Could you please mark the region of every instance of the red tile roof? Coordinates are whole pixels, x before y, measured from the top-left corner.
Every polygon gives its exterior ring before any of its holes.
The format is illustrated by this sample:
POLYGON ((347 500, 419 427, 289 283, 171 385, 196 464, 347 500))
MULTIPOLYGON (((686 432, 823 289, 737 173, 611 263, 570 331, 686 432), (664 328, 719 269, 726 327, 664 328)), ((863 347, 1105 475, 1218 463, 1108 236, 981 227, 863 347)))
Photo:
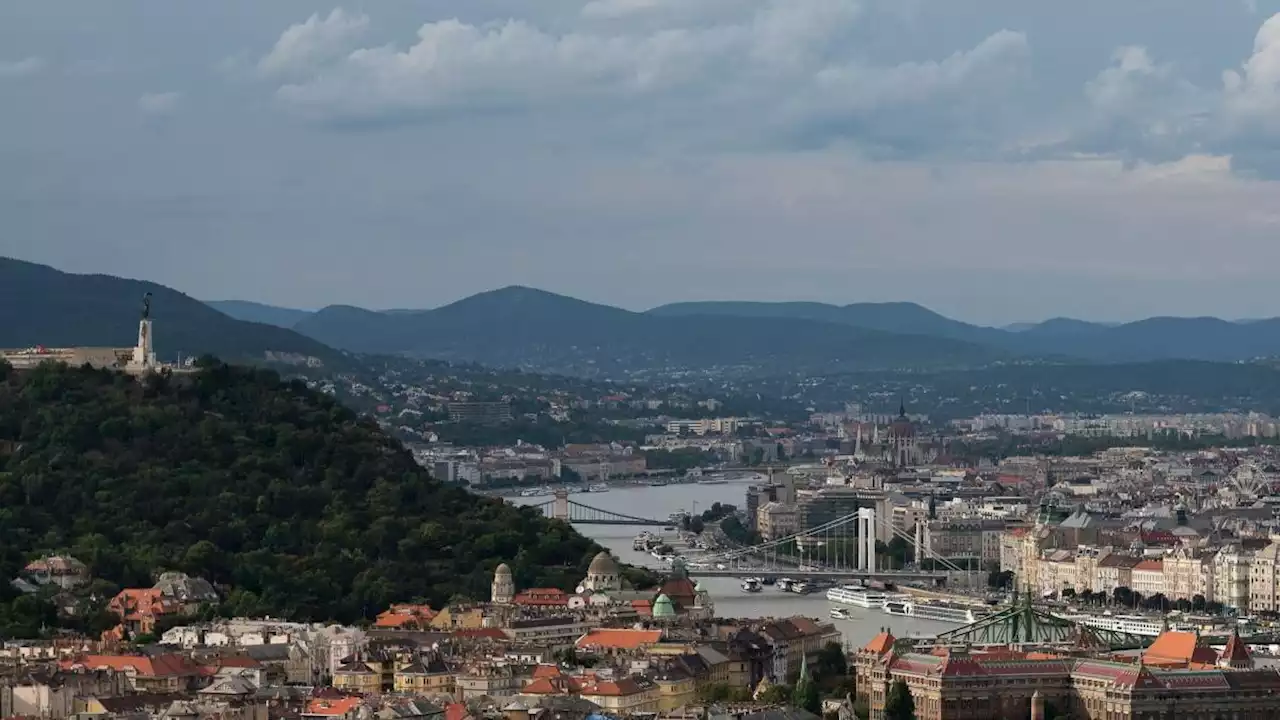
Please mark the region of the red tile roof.
POLYGON ((882 654, 892 649, 896 639, 888 630, 883 630, 866 645, 861 650, 878 654, 882 654))
POLYGON ((513 598, 513 603, 522 606, 568 606, 569 596, 562 590, 555 588, 531 588, 516 594, 513 598))
POLYGON ((361 700, 359 697, 348 696, 337 698, 314 698, 308 702, 303 714, 308 715, 331 716, 344 716, 358 706, 361 700))
POLYGON ((1247 647, 1240 638, 1238 632, 1233 628, 1232 633, 1219 658, 1219 664, 1234 669, 1247 669, 1253 667, 1253 660, 1247 647))
POLYGON ((577 648, 628 649, 632 650, 658 643, 661 639, 662 633, 658 630, 638 630, 630 629, 598 628, 590 631, 576 642, 577 648))
POLYGON ((79 667, 90 669, 108 668, 119 671, 131 669, 141 677, 191 677, 199 674, 199 669, 185 656, 174 654, 148 655, 87 655, 59 663, 63 669, 73 669, 79 667))
POLYGON ((426 626, 437 615, 437 611, 426 605, 396 604, 377 616, 374 626, 380 628, 396 628, 408 625, 426 626))
POLYGON ((1217 659, 1217 653, 1207 646, 1201 645, 1199 636, 1191 632, 1164 631, 1143 654, 1144 659, 1154 664, 1164 665, 1175 664, 1204 663, 1213 664, 1217 659))

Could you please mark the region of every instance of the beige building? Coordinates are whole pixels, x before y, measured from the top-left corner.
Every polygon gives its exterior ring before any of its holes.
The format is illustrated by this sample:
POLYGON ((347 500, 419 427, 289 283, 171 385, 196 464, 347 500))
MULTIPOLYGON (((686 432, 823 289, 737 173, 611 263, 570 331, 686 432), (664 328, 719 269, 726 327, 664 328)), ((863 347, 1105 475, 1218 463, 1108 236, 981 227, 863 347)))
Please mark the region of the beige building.
POLYGON ((1149 597, 1159 594, 1165 594, 1165 584, 1163 563, 1162 559, 1145 559, 1137 563, 1131 570, 1131 583, 1129 587, 1143 597, 1149 597))
POLYGON ((1212 598, 1214 581, 1213 576, 1214 565, 1211 557, 1205 556, 1193 549, 1183 547, 1176 550, 1163 559, 1165 595, 1172 600, 1183 599, 1190 600, 1199 595, 1208 600, 1212 598))
POLYGON ((1075 589, 1075 583, 1077 578, 1076 565, 1076 559, 1074 553, 1068 550, 1054 550, 1049 552, 1038 561, 1037 576, 1038 584, 1034 586, 1037 593, 1043 596, 1055 596, 1067 589, 1075 589))
POLYGON ((1084 591, 1099 592, 1101 584, 1099 578, 1098 567, 1101 560, 1108 556, 1111 552, 1111 548, 1080 547, 1077 551, 1075 559, 1075 572, 1076 576, 1074 588, 1078 594, 1084 591))
POLYGON ((924 523, 924 543, 930 554, 941 558, 978 558, 984 562, 1001 562, 1001 536, 1006 532, 1006 524, 1004 520, 976 519, 959 519, 955 520, 937 520, 924 523))
POLYGON ((1251 557, 1240 548, 1234 546, 1221 549, 1213 558, 1213 595, 1205 597, 1233 608, 1242 609, 1249 607, 1250 595, 1251 557))
POLYGON ((799 528, 799 520, 798 509, 794 506, 787 505, 777 502, 769 502, 759 508, 757 515, 757 528, 764 540, 773 540, 791 535, 797 532, 799 528))
POLYGON ((1140 560, 1131 556, 1112 553, 1101 559, 1097 564, 1098 582, 1098 592, 1113 593, 1116 588, 1122 587, 1131 588, 1132 582, 1132 569, 1140 560))
POLYGON ((1280 605, 1280 544, 1274 541, 1253 556, 1248 575, 1249 581, 1248 594, 1249 602, 1248 609, 1253 612, 1276 612, 1280 605))

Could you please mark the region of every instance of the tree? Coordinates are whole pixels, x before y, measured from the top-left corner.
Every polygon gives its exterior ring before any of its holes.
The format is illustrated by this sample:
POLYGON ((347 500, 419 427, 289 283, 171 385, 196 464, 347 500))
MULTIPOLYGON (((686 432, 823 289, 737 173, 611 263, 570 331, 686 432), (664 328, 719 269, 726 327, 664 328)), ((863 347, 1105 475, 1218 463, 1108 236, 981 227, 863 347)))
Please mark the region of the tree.
POLYGON ((1195 594, 1191 600, 1191 610, 1198 613, 1206 611, 1207 601, 1205 596, 1201 594, 1195 594))
POLYGON ((988 586, 994 589, 1006 589, 1012 586, 1014 582, 1014 572, 1006 570, 1004 571, 994 571, 988 574, 988 586))
POLYGON ((757 699, 757 701, 765 704, 786 704, 790 702, 792 695, 792 687, 782 684, 774 684, 766 687, 757 699))
MULTIPOLYGON (((88 615, 60 618, 51 600, 39 594, 18 596, 8 582, 28 560, 45 552, 66 552, 86 563, 93 576, 116 588, 151 586, 155 573, 182 570, 226 588, 219 614, 270 615, 301 621, 354 623, 374 616, 392 602, 418 601, 438 607, 457 597, 487 597, 497 561, 508 562, 519 586, 574 588, 600 547, 562 522, 434 480, 398 441, 334 399, 265 370, 233 367, 209 360, 199 371, 152 382, 109 371, 50 364, 0 378, 0 578, 0 637, 37 637, 44 628, 91 629, 101 623, 100 607, 113 592, 105 587, 86 589, 88 615)), ((652 585, 653 579, 636 576, 631 584, 652 585)))
POLYGON ((838 642, 827 642, 816 656, 815 678, 820 682, 828 678, 846 676, 848 672, 847 658, 844 649, 838 642))
POLYGON ((807 666, 807 659, 802 659, 801 666, 797 681, 793 691, 791 701, 792 705, 816 714, 821 714, 821 700, 817 685, 809 673, 807 666))
POLYGON ((884 720, 915 720, 915 714, 914 701, 909 688, 904 680, 898 679, 891 686, 886 698, 883 716, 884 720))

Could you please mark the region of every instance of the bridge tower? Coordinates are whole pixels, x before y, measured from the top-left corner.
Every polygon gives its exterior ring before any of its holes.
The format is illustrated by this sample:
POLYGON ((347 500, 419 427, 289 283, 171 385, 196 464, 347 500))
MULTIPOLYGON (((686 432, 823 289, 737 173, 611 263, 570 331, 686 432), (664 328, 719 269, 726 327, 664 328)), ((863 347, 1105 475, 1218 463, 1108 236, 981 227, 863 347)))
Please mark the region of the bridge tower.
POLYGON ((875 548, 877 528, 876 523, 876 508, 859 508, 856 515, 859 570, 867 572, 874 572, 876 568, 875 557, 875 548))
POLYGON ((570 521, 570 510, 567 490, 563 489, 557 489, 554 494, 553 517, 567 522, 570 521))

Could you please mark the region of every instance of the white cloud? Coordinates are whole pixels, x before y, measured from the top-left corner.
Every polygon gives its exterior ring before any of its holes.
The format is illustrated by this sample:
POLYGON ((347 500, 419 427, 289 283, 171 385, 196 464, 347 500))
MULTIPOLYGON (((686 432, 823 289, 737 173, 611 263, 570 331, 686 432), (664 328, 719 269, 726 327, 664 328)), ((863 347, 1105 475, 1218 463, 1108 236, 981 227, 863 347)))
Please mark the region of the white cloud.
POLYGON ((1152 60, 1146 48, 1139 46, 1126 46, 1116 50, 1113 57, 1114 64, 1100 72, 1086 87, 1086 95, 1094 107, 1108 113, 1126 111, 1140 94, 1143 83, 1153 79, 1167 77, 1171 71, 1168 65, 1157 66, 1152 60))
POLYGON ((1264 22, 1256 35, 1252 54, 1239 71, 1229 70, 1223 73, 1225 101, 1225 107, 1229 121, 1240 131, 1260 130, 1267 131, 1280 131, 1280 12, 1264 22))
POLYGON ((137 103, 139 111, 148 116, 158 116, 169 115, 176 111, 181 99, 181 94, 177 92, 160 92, 156 93, 147 93, 140 96, 137 103))
POLYGON ((14 78, 30 76, 40 72, 45 68, 46 64, 42 58, 34 56, 30 56, 19 60, 11 61, 0 61, 0 78, 14 78))
MULTIPOLYGON (((518 19, 485 25, 450 19, 423 24, 413 45, 403 49, 385 45, 356 50, 279 89, 278 97, 288 105, 322 119, 375 121, 461 111, 512 109, 590 113, 597 128, 634 121, 639 112, 656 124, 701 125, 706 133, 718 123, 733 123, 736 137, 784 137, 841 135, 845 124, 901 128, 902 121, 878 116, 902 108, 924 116, 908 122, 932 137, 957 124, 971 128, 984 124, 1026 70, 1029 51, 1026 35, 1015 31, 997 31, 972 48, 929 60, 879 65, 862 56, 849 34, 859 30, 860 4, 846 0, 764 0, 736 5, 732 15, 714 23, 689 22, 673 27, 574 28, 556 32, 518 19)), ((594 15, 667 8, 669 0, 600 0, 594 15)), ((875 142, 899 142, 886 131, 875 142)))
POLYGON ((318 67, 347 53, 366 30, 369 23, 368 17, 362 14, 351 14, 340 8, 335 8, 323 19, 317 14, 313 14, 305 21, 291 26, 283 32, 269 53, 258 62, 258 70, 266 76, 286 76, 314 72, 318 67))

